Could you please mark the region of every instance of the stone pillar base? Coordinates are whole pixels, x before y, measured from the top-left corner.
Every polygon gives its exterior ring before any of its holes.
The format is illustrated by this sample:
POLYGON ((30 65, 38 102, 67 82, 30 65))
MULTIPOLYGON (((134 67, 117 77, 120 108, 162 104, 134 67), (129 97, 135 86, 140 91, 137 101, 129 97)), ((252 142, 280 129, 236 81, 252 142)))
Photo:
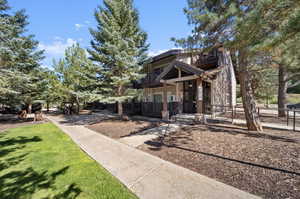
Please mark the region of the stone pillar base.
POLYGON ((205 114, 201 114, 197 113, 196 115, 195 113, 195 123, 200 124, 207 124, 206 118, 205 114))
POLYGON ((179 105, 178 109, 179 107, 179 112, 178 110, 179 114, 182 114, 183 112, 183 102, 181 101, 177 103, 179 103, 178 107, 179 105))
POLYGON ((162 118, 163 120, 168 121, 169 119, 169 111, 162 111, 162 118))
POLYGON ((200 124, 201 122, 201 114, 197 113, 196 115, 195 113, 195 123, 200 124))

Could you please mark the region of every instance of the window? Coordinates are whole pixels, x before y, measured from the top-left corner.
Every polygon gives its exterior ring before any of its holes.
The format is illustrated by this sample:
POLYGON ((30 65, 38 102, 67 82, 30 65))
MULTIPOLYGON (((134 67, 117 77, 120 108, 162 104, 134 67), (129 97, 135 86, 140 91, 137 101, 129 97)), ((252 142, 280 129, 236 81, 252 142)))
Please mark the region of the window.
POLYGON ((168 102, 175 102, 176 100, 174 99, 176 99, 174 95, 169 95, 168 98, 168 102))
POLYGON ((161 103, 162 101, 162 95, 160 94, 157 94, 153 95, 153 102, 156 103, 161 103))

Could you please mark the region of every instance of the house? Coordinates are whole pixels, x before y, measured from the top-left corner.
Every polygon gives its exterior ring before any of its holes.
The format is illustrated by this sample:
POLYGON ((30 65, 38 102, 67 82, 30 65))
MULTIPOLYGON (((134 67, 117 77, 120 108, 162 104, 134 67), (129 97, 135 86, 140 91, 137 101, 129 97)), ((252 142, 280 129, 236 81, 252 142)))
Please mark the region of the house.
POLYGON ((146 75, 142 82, 143 96, 143 104, 142 111, 144 115, 153 116, 160 116, 167 120, 171 115, 185 113, 208 113, 212 111, 213 105, 224 106, 232 106, 236 104, 236 80, 233 65, 231 59, 230 52, 221 47, 210 51, 208 54, 197 50, 192 51, 184 50, 171 50, 151 58, 144 66, 144 72, 146 75))

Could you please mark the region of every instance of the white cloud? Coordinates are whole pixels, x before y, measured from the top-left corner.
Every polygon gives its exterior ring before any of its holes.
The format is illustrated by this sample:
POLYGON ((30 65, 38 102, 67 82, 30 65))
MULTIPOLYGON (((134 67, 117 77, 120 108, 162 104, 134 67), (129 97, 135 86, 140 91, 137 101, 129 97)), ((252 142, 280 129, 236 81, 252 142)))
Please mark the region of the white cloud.
POLYGON ((86 26, 83 24, 75 24, 75 28, 77 31, 86 26))
POLYGON ((77 23, 74 25, 76 30, 78 31, 82 28, 87 27, 91 22, 87 20, 86 20, 82 23, 77 23))
POLYGON ((42 63, 43 67, 50 67, 52 64, 52 60, 55 59, 57 60, 63 57, 66 49, 71 46, 78 42, 74 39, 70 38, 65 39, 60 37, 54 37, 53 41, 50 43, 39 43, 38 49, 40 50, 44 50, 45 52, 45 58, 42 63))
POLYGON ((55 35, 54 40, 61 41, 64 39, 58 36, 56 36, 55 35))
POLYGON ((60 56, 63 55, 66 49, 67 48, 71 46, 76 43, 76 40, 69 38, 65 40, 61 38, 60 39, 56 38, 55 38, 53 42, 51 44, 47 44, 41 43, 39 45, 39 49, 41 50, 45 50, 46 55, 56 56, 60 56))

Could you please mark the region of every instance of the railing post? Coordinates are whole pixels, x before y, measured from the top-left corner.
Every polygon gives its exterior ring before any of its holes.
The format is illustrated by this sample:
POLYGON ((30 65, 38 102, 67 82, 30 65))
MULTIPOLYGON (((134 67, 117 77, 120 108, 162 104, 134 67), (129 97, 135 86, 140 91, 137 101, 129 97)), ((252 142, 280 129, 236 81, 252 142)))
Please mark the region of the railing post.
POLYGON ((237 108, 235 104, 234 108, 235 110, 234 115, 236 118, 237 112, 237 108))
POLYGON ((287 126, 289 126, 289 110, 287 110, 287 126))
POLYGON ((231 107, 232 111, 231 109, 232 113, 232 124, 234 124, 234 106, 231 107))
POLYGON ((296 131, 296 110, 294 108, 294 112, 293 125, 293 130, 296 131))

